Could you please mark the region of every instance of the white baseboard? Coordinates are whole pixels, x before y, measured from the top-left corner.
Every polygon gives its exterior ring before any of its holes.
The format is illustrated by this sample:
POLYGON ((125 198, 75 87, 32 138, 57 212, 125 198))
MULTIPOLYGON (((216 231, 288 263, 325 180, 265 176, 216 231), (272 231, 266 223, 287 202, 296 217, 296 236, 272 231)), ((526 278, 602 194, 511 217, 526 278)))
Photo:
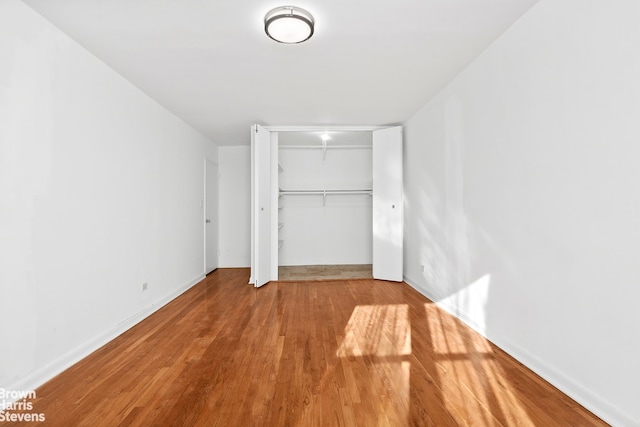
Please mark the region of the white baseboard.
POLYGON ((640 421, 621 411, 601 396, 586 388, 577 382, 520 347, 499 337, 485 332, 471 316, 459 307, 446 303, 441 303, 426 289, 417 285, 411 278, 405 276, 404 281, 421 294, 432 301, 441 308, 459 319, 501 349, 574 400, 612 426, 627 427, 640 426, 640 421))
MULTIPOLYGON (((202 274, 196 277, 167 295, 151 303, 139 312, 120 322, 111 329, 71 350, 11 385, 4 387, 7 390, 34 390, 109 342, 140 322, 185 292, 205 278, 202 274)), ((5 403, 12 403, 12 400, 6 399, 5 403)))

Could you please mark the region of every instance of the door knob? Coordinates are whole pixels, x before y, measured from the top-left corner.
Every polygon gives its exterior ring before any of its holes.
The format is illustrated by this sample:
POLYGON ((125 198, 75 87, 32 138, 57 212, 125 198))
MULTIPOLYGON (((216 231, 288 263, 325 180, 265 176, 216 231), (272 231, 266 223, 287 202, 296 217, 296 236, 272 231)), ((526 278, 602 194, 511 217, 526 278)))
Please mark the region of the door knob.
POLYGON ((210 219, 206 219, 206 223, 210 223, 212 221, 210 219))

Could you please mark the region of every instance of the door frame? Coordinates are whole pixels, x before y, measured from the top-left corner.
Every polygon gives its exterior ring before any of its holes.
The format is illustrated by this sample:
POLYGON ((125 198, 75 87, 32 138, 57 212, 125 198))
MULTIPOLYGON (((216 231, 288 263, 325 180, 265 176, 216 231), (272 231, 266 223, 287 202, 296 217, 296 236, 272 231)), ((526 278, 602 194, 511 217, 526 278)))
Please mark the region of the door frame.
MULTIPOLYGON (((278 174, 278 133, 283 132, 372 132, 385 129, 396 126, 353 125, 323 125, 319 126, 307 125, 278 125, 274 126, 261 126, 271 133, 271 166, 272 188, 272 219, 271 231, 272 235, 271 254, 271 280, 278 280, 278 253, 279 243, 277 238, 278 234, 278 174)), ((252 233, 252 243, 254 238, 252 233)))
POLYGON ((308 126, 290 125, 288 126, 263 126, 264 129, 273 132, 303 132, 308 131, 312 132, 317 131, 372 131, 389 128, 394 126, 341 126, 338 125, 334 126, 308 126))
MULTIPOLYGON (((373 132, 386 129, 395 128, 400 128, 401 136, 403 125, 372 126, 367 125, 357 126, 311 126, 289 125, 267 126, 260 126, 264 129, 268 131, 273 135, 279 132, 311 132, 334 131, 368 131, 373 132)), ((253 277, 255 269, 254 246, 256 237, 255 232, 255 224, 252 220, 251 240, 252 250, 251 274, 250 283, 255 283, 255 277, 253 277)), ((397 201, 401 214, 401 227, 404 228, 402 223, 404 220, 403 209, 402 190, 400 200, 397 201)), ((276 237, 275 246, 275 257, 272 253, 272 270, 274 264, 277 266, 277 239, 276 237)), ((255 163, 254 150, 252 150, 252 184, 255 179, 254 173, 255 163)), ((402 273, 403 269, 403 265, 399 266, 400 278, 394 276, 391 280, 395 280, 402 281, 404 278, 402 273)), ((252 193, 252 213, 255 214, 254 196, 252 193)), ((252 138, 252 145, 253 143, 254 133, 256 125, 251 126, 252 138)), ((271 236, 272 241, 276 235, 277 236, 277 221, 275 221, 275 234, 271 236)), ((277 172, 272 175, 272 179, 277 180, 277 172)), ((276 143, 276 157, 277 155, 277 134, 275 139, 276 143)), ((277 280, 277 267, 274 274, 277 280)), ((275 196, 275 204, 277 207, 277 196, 275 196)), ((401 263, 404 256, 400 255, 401 263)), ((402 135, 399 143, 402 145, 402 135)), ((277 190, 277 183, 274 185, 277 190)), ((274 247, 273 241, 272 248, 274 247)))

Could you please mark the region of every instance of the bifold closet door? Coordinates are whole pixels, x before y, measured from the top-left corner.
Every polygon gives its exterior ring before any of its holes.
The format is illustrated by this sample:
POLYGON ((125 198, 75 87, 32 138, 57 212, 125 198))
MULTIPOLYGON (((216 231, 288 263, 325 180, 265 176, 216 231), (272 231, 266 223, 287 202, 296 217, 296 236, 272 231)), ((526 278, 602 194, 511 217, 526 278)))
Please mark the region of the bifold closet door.
POLYGON ((373 131, 373 278, 382 280, 403 281, 403 214, 402 205, 403 201, 402 182, 403 169, 402 160, 402 127, 395 127, 373 131))
POLYGON ((270 281, 271 243, 271 139, 269 131, 258 125, 254 125, 251 130, 252 168, 252 254, 251 277, 255 287, 259 287, 270 281))

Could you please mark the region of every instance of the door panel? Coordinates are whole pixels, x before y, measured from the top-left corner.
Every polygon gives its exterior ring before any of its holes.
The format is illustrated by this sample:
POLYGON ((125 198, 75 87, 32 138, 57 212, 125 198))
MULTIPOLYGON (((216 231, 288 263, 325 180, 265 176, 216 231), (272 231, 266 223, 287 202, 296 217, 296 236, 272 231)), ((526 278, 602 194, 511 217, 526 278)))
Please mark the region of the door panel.
POLYGON ((208 160, 205 160, 205 175, 206 179, 205 210, 206 244, 205 248, 206 258, 206 263, 205 265, 207 274, 216 269, 219 265, 218 256, 218 171, 218 165, 208 160))
POLYGON ((402 162, 402 126, 373 131, 373 276, 377 279, 395 281, 403 281, 403 212, 402 177, 403 173, 402 162))
POLYGON ((270 132, 258 125, 253 125, 252 130, 252 140, 253 178, 252 182, 253 212, 253 238, 254 242, 252 246, 253 254, 252 275, 254 286, 259 287, 267 283, 270 279, 271 249, 270 251, 271 237, 271 141, 270 132))

